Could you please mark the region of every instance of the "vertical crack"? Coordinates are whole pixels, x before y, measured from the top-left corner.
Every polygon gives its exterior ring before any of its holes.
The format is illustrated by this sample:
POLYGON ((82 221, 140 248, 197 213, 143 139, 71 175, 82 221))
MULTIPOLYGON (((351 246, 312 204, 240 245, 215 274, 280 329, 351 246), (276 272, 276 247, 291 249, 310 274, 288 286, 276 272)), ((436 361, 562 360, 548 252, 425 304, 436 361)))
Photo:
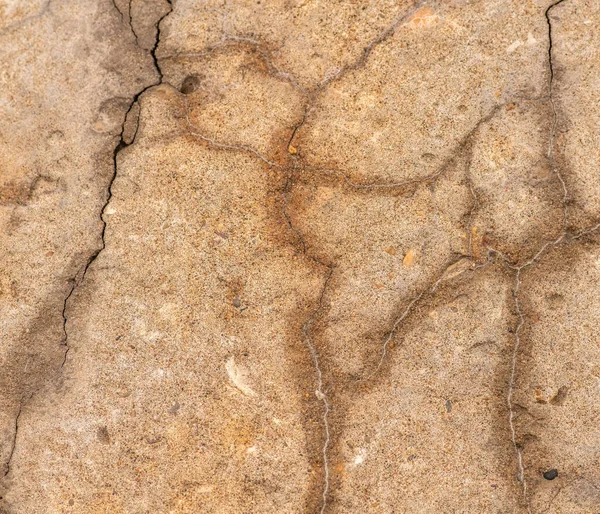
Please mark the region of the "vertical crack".
MULTIPOLYGON (((555 163, 554 154, 554 148, 558 116, 553 93, 555 78, 553 54, 552 24, 549 11, 566 0, 559 0, 549 6, 544 13, 548 28, 548 57, 549 79, 548 87, 550 104, 552 109, 552 121, 548 145, 547 156, 550 167, 560 183, 563 191, 562 200, 563 211, 562 230, 561 234, 553 241, 546 242, 530 260, 518 267, 509 264, 509 267, 515 271, 515 282, 513 293, 515 308, 519 320, 515 332, 515 338, 511 361, 507 398, 507 404, 509 412, 509 425, 512 443, 517 457, 517 478, 522 486, 522 492, 528 513, 532 513, 529 502, 522 446, 518 443, 515 422, 515 413, 512 399, 514 394, 517 363, 521 341, 520 333, 525 323, 525 317, 519 295, 521 287, 521 274, 524 269, 531 266, 550 248, 560 244, 567 235, 568 221, 568 193, 565 182, 555 163)), ((499 253, 507 263, 506 257, 499 253)))
POLYGON ((330 406, 323 384, 323 374, 320 366, 319 355, 310 335, 312 324, 322 309, 324 299, 329 282, 335 269, 331 266, 325 280, 319 299, 317 307, 313 312, 305 323, 302 330, 308 348, 314 364, 316 375, 316 382, 317 386, 315 392, 316 397, 323 403, 323 416, 322 420, 324 425, 325 437, 322 448, 324 480, 322 495, 322 502, 320 514, 324 513, 327 506, 327 502, 330 482, 328 452, 330 441, 330 430, 328 418, 330 406))
POLYGON ((106 247, 105 237, 107 225, 104 215, 113 195, 112 188, 117 177, 118 167, 118 155, 121 150, 131 145, 135 140, 135 134, 133 140, 126 142, 124 136, 126 123, 129 115, 141 96, 148 90, 163 83, 163 74, 156 56, 156 52, 160 42, 161 26, 161 22, 173 11, 172 0, 167 0, 170 9, 162 16, 157 21, 155 25, 156 29, 156 34, 154 46, 150 51, 154 66, 159 78, 155 83, 145 87, 133 96, 132 100, 124 116, 118 142, 113 151, 113 171, 107 189, 107 198, 101 209, 100 216, 103 225, 101 232, 101 246, 90 256, 81 273, 81 277, 78 281, 76 276, 73 280, 73 284, 65 300, 63 311, 65 342, 67 349, 65 353, 65 363, 66 361, 66 354, 69 349, 67 342, 68 338, 67 329, 67 323, 68 319, 66 316, 67 305, 76 288, 80 286, 84 279, 88 270, 92 264, 106 247))
POLYGON ((553 52, 552 23, 550 17, 550 11, 555 7, 566 0, 558 0, 547 8, 545 12, 545 16, 548 27, 548 56, 549 78, 549 98, 552 109, 552 123, 548 146, 547 155, 551 169, 557 177, 561 184, 563 192, 563 216, 564 214, 563 224, 565 229, 568 222, 567 202, 568 196, 566 185, 560 172, 555 165, 554 154, 554 143, 556 135, 556 131, 558 122, 558 115, 553 92, 555 80, 555 76, 553 60, 553 52))
POLYGON ((10 471, 10 467, 13 455, 15 451, 17 440, 18 430, 20 417, 22 412, 23 404, 21 401, 17 414, 15 418, 14 427, 14 434, 12 442, 7 461, 4 465, 3 478, 6 478, 10 471))
POLYGON ((307 319, 302 328, 303 337, 312 359, 316 378, 315 396, 322 403, 323 411, 322 421, 324 430, 324 439, 321 452, 323 463, 323 487, 321 493, 322 497, 320 514, 324 513, 327 507, 330 484, 329 458, 328 454, 331 438, 329 416, 331 405, 327 396, 327 391, 324 387, 323 373, 320 363, 319 353, 311 336, 312 324, 322 311, 327 290, 335 269, 334 265, 328 264, 314 256, 308 255, 308 246, 301 231, 295 226, 287 210, 289 202, 289 194, 293 185, 293 173, 297 168, 298 162, 295 156, 283 190, 283 202, 282 211, 289 228, 297 237, 301 245, 302 253, 319 265, 324 267, 328 270, 319 297, 317 306, 307 319))
MULTIPOLYGON (((134 142, 135 138, 128 143, 124 140, 125 127, 128 116, 142 95, 149 89, 163 83, 163 74, 156 56, 156 52, 160 41, 161 23, 173 10, 172 0, 167 0, 169 7, 168 11, 158 19, 155 25, 156 29, 156 35, 154 45, 150 52, 153 61, 153 65, 158 75, 158 81, 144 88, 134 95, 130 104, 124 116, 118 142, 113 151, 113 171, 107 187, 107 197, 100 212, 100 218, 103 224, 101 232, 101 246, 91 254, 84 266, 69 280, 70 286, 63 302, 62 317, 63 340, 61 344, 65 347, 62 362, 57 372, 61 373, 66 363, 68 354, 70 349, 67 326, 68 321, 67 310, 71 299, 76 290, 83 282, 87 272, 92 264, 106 247, 105 236, 107 223, 104 217, 105 211, 112 197, 112 187, 117 175, 117 159, 120 151, 134 142)), ((19 421, 24 407, 37 393, 41 389, 41 385, 20 402, 18 412, 15 418, 13 443, 4 467, 3 478, 7 477, 11 468, 11 463, 16 449, 19 427, 19 421)), ((113 2, 118 12, 123 16, 121 12, 113 2)))

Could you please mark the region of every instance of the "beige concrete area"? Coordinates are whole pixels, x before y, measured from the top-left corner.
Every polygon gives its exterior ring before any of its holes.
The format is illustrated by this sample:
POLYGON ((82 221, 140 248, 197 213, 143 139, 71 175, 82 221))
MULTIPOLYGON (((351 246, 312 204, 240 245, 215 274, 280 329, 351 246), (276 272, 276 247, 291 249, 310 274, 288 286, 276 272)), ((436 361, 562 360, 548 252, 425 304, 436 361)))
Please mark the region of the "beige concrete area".
POLYGON ((0 514, 347 514, 478 514, 600 514, 600 2, 591 0, 0 0, 0 514))

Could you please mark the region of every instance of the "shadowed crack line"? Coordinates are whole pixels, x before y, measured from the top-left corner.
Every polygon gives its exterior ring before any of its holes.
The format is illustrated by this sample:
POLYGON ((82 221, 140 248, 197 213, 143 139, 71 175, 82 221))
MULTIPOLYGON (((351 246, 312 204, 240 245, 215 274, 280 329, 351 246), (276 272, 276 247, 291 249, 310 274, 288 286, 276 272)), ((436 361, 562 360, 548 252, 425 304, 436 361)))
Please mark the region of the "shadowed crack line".
POLYGON ((247 152, 257 157, 271 167, 276 167, 281 168, 281 166, 270 160, 260 152, 248 145, 236 145, 220 142, 214 139, 204 135, 197 131, 198 129, 191 121, 189 115, 189 106, 187 97, 183 94, 183 99, 186 121, 188 128, 188 133, 193 136, 200 139, 215 148, 225 150, 247 152))
MULTIPOLYGON (((107 224, 104 218, 105 211, 112 197, 112 187, 117 175, 117 157, 119 152, 133 142, 127 144, 124 140, 125 124, 132 109, 142 95, 149 89, 162 83, 163 77, 156 55, 156 51, 160 41, 160 24, 173 10, 171 0, 167 0, 170 8, 156 23, 156 36, 155 43, 150 52, 155 69, 159 76, 159 80, 155 83, 145 87, 134 96, 126 112, 122 123, 119 141, 113 151, 113 173, 107 188, 107 198, 100 212, 100 218, 103 225, 101 233, 101 246, 93 252, 83 267, 69 281, 71 285, 63 303, 62 314, 63 322, 62 326, 64 335, 62 344, 65 348, 63 360, 57 372, 61 373, 65 365, 69 351, 67 324, 68 320, 67 311, 69 302, 75 291, 83 282, 89 268, 106 246, 105 241, 105 235, 107 224)), ((3 477, 6 478, 11 468, 11 464, 15 451, 18 434, 20 417, 24 406, 38 393, 42 386, 40 386, 20 402, 19 409, 16 417, 13 441, 10 453, 6 463, 3 477)), ((47 2, 46 9, 51 2, 47 2)))
MULTIPOLYGON (((136 43, 138 40, 138 36, 133 26, 133 21, 131 12, 132 6, 132 2, 133 1, 129 0, 128 5, 128 24, 132 33, 136 39, 136 43)), ((157 31, 159 27, 157 25, 157 31)))
POLYGON ((382 32, 365 46, 360 56, 353 62, 343 67, 336 73, 320 82, 313 92, 308 95, 308 100, 301 120, 293 129, 288 145, 290 147, 298 131, 306 122, 310 113, 319 97, 326 89, 330 84, 342 78, 350 71, 358 69, 365 66, 371 54, 376 47, 384 42, 394 34, 397 28, 421 8, 424 2, 417 2, 409 12, 399 16, 382 32))
MULTIPOLYGON (((131 5, 133 1, 129 0, 128 4, 127 19, 127 24, 130 30, 135 38, 137 45, 138 37, 133 26, 132 20, 131 9, 131 5)), ((116 0, 112 0, 112 4, 119 14, 121 18, 122 23, 125 23, 125 15, 117 5, 116 0)))
POLYGON ((382 182, 366 183, 356 182, 351 179, 346 172, 336 169, 323 169, 311 166, 306 166, 305 169, 318 172, 335 175, 339 175, 347 185, 354 189, 361 190, 366 190, 377 189, 381 190, 392 189, 401 189, 406 187, 429 183, 435 183, 438 179, 442 178, 461 152, 466 148, 471 153, 472 141, 481 127, 493 119, 500 110, 512 102, 505 102, 496 105, 474 125, 472 129, 457 143, 451 154, 436 171, 422 177, 418 178, 402 180, 395 182, 382 182))
POLYGON ((564 219, 564 226, 566 227, 568 220, 568 214, 566 206, 568 195, 566 185, 560 172, 555 165, 554 156, 554 143, 556 135, 556 131, 558 122, 558 115, 553 94, 554 84, 553 46, 552 33, 552 25, 549 13, 552 9, 566 0, 559 0, 547 8, 545 12, 545 16, 548 26, 548 45, 549 81, 549 99, 552 109, 552 123, 551 132, 548 144, 547 156, 550 162, 551 167, 561 184, 563 191, 564 219))
POLYGON ((330 267, 322 289, 317 307, 306 321, 302 329, 305 341, 311 355, 315 369, 317 386, 315 392, 316 397, 323 403, 323 422, 325 433, 325 438, 322 449, 323 466, 324 474, 324 484, 322 494, 322 505, 320 510, 320 514, 324 514, 327 504, 330 481, 329 470, 328 449, 330 442, 330 430, 328 418, 330 406, 326 393, 323 388, 323 376, 319 360, 319 355, 310 335, 312 324, 322 309, 324 299, 329 282, 334 272, 334 268, 330 267))
MULTIPOLYGON (((159 77, 158 81, 144 88, 135 94, 123 118, 119 140, 113 151, 113 173, 107 188, 107 198, 101 210, 100 218, 103 225, 101 233, 101 246, 90 257, 85 265, 80 281, 74 280, 74 284, 65 301, 65 306, 63 310, 63 316, 64 318, 67 306, 67 302, 75 290, 83 281, 89 268, 106 246, 105 238, 107 223, 104 218, 105 212, 112 198, 112 188, 117 176, 118 164, 118 155, 122 149, 128 147, 135 141, 135 137, 129 144, 124 139, 125 128, 128 117, 134 107, 142 95, 148 90, 163 83, 163 74, 158 62, 156 55, 157 48, 160 42, 161 22, 172 12, 173 8, 171 1, 167 0, 170 8, 164 15, 159 18, 155 25, 156 29, 156 36, 154 45, 150 52, 153 62, 154 67, 159 77)), ((66 317, 65 320, 65 337, 67 332, 66 329, 66 317)))
POLYGON ((293 164, 283 189, 284 200, 282 207, 282 211, 289 228, 298 238, 302 247, 302 253, 319 265, 328 270, 323 285, 316 308, 305 322, 302 329, 303 337, 308 348, 314 366, 316 377, 316 386, 315 395, 323 405, 323 414, 322 421, 324 428, 324 439, 322 450, 324 480, 322 492, 322 501, 320 514, 324 513, 327 506, 330 484, 330 476, 328 452, 331 439, 329 420, 329 414, 331 405, 327 397, 323 382, 323 374, 320 364, 319 354, 311 336, 311 328, 314 321, 318 316, 323 308, 324 300, 329 284, 334 272, 335 267, 320 260, 316 257, 308 254, 308 246, 300 230, 295 227, 287 209, 289 202, 289 194, 293 185, 293 171, 297 169, 298 163, 297 157, 293 157, 293 164))

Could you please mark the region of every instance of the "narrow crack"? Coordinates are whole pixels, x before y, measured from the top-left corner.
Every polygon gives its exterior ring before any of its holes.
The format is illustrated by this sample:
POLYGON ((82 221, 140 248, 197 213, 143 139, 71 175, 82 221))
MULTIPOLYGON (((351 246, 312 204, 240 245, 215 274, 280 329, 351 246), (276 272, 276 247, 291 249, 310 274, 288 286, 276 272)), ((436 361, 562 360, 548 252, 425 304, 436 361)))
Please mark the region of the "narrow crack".
POLYGON ((112 4, 115 9, 119 14, 123 23, 124 20, 124 15, 123 13, 118 6, 116 2, 116 0, 111 0, 112 4))
POLYGON ((554 161, 554 146, 558 116, 553 94, 554 80, 552 25, 549 11, 566 0, 558 0, 547 8, 544 14, 548 27, 548 63, 549 73, 548 96, 552 109, 552 122, 548 145, 547 156, 550 166, 560 183, 563 191, 562 203, 563 209, 562 232, 554 241, 546 242, 530 260, 518 267, 511 264, 507 258, 498 252, 502 257, 515 272, 515 282, 513 290, 513 295, 515 307, 519 320, 515 332, 515 338, 511 361, 507 398, 507 404, 509 412, 509 425, 512 443, 517 457, 517 479, 522 485, 522 493, 528 512, 531 513, 531 508, 529 502, 522 447, 517 440, 513 399, 515 385, 517 362, 521 341, 520 333, 525 323, 525 316, 523 312, 519 295, 521 287, 521 274, 523 270, 534 265, 537 260, 545 253, 548 248, 554 247, 562 242, 567 235, 568 223, 568 193, 565 182, 554 161))
MULTIPOLYGON (((129 114, 142 95, 149 89, 161 84, 163 80, 163 75, 156 56, 156 51, 160 42, 160 24, 173 10, 172 0, 167 0, 170 8, 156 23, 156 36, 155 43, 150 52, 154 66, 159 76, 159 80, 155 83, 145 87, 134 96, 124 116, 121 129, 119 140, 113 151, 113 172, 107 188, 107 198, 100 212, 100 218, 103 225, 101 233, 101 246, 91 254, 86 263, 69 281, 71 285, 63 302, 62 317, 63 340, 62 344, 65 348, 63 358, 58 372, 61 373, 66 363, 70 349, 67 326, 68 321, 67 310, 71 299, 76 290, 83 282, 89 268, 106 246, 105 235, 107 224, 104 218, 105 211, 112 197, 112 187, 117 175, 117 158, 120 151, 134 142, 126 143, 124 139, 125 125, 129 114)), ((13 443, 7 461, 4 466, 3 478, 7 477, 10 471, 13 457, 16 449, 19 427, 19 421, 24 407, 38 392, 42 385, 30 393, 27 398, 21 401, 17 415, 15 419, 13 443)), ((45 10, 51 4, 47 2, 45 10)))
POLYGON ((427 294, 433 294, 444 278, 446 269, 457 262, 458 260, 453 262, 448 266, 444 266, 444 272, 429 286, 424 289, 411 300, 402 312, 399 317, 397 317, 387 335, 382 346, 380 358, 376 367, 369 375, 358 380, 360 382, 370 381, 380 370, 386 358, 389 345, 399 326, 402 322, 410 313, 418 302, 427 294))
POLYGON ((7 477, 10 471, 11 467, 11 462, 16 448, 20 417, 21 417, 23 406, 23 402, 21 402, 15 419, 14 426, 14 435, 12 441, 11 446, 7 460, 4 465, 3 478, 7 477))
POLYGON ((298 237, 302 248, 302 253, 319 265, 328 270, 319 296, 318 304, 316 308, 307 319, 302 328, 303 337, 313 362, 316 378, 316 387, 315 394, 317 398, 323 405, 323 414, 322 421, 324 429, 324 440, 322 448, 323 470, 324 475, 320 513, 324 513, 327 507, 330 484, 330 475, 328 451, 331 440, 329 417, 331 405, 324 387, 323 374, 317 349, 311 337, 311 330, 313 322, 321 313, 329 284, 334 272, 335 267, 320 260, 316 257, 308 254, 308 246, 301 231, 295 226, 287 210, 289 203, 289 195, 293 186, 293 172, 297 169, 298 163, 297 157, 293 157, 293 165, 287 177, 283 190, 283 199, 282 212, 290 230, 298 237))
MULTIPOLYGON (((121 150, 131 145, 135 141, 135 137, 128 143, 124 140, 125 128, 127 121, 129 115, 141 96, 148 90, 163 83, 163 74, 157 59, 156 54, 157 49, 160 42, 161 22, 172 12, 173 8, 171 0, 167 0, 170 9, 158 19, 155 25, 156 29, 156 34, 154 46, 150 51, 154 67, 159 77, 158 81, 145 87, 134 95, 124 116, 118 142, 113 151, 113 172, 107 188, 107 197, 100 213, 100 218, 103 224, 101 234, 101 246, 91 255, 83 269, 80 280, 77 280, 77 275, 73 280, 74 283, 70 291, 65 300, 63 311, 65 339, 67 342, 67 323, 68 319, 66 316, 67 304, 75 290, 84 281, 86 274, 90 267, 100 254, 106 247, 105 234, 106 236, 107 223, 105 219, 105 212, 112 198, 112 187, 117 177, 118 167, 118 155, 121 150)), ((67 353, 69 348, 67 345, 67 353)))
MULTIPOLYGON (((132 0, 129 0, 128 5, 128 25, 137 42, 138 40, 138 36, 133 26, 133 21, 131 12, 132 6, 132 0)), ((159 40, 159 36, 157 34, 157 41, 159 40)), ((167 0, 169 3, 171 6, 171 1, 167 0)), ((157 31, 159 29, 158 25, 157 27, 157 31)), ((153 49, 156 49, 156 45, 155 48, 153 49)), ((161 20, 160 19, 159 24, 161 20)), ((171 9, 172 11, 172 6, 171 9)))
MULTIPOLYGON (((477 134, 481 126, 491 121, 501 109, 513 102, 503 102, 493 106, 487 114, 480 118, 464 137, 457 143, 455 148, 451 151, 450 155, 441 165, 436 171, 418 178, 408 179, 392 182, 379 182, 365 183, 353 181, 345 171, 337 169, 323 169, 306 165, 305 169, 328 174, 340 176, 349 187, 359 190, 378 190, 397 189, 429 183, 434 183, 445 175, 446 172, 465 148, 470 149, 473 139, 477 134)), ((288 148, 294 136, 293 133, 288 148)))
POLYGON ((68 341, 67 322, 66 309, 67 311, 67 304, 73 293, 75 289, 76 285, 76 281, 74 278, 71 282, 71 286, 69 291, 65 298, 63 303, 62 316, 63 320, 62 327, 64 336, 63 343, 65 349, 62 362, 60 368, 62 369, 65 365, 70 348, 68 341))
POLYGON ((322 421, 324 426, 325 436, 322 450, 324 481, 322 493, 322 502, 320 514, 324 513, 326 509, 330 484, 330 478, 328 452, 330 441, 330 428, 328 418, 330 406, 323 383, 323 374, 320 366, 319 355, 311 337, 311 329, 313 321, 316 319, 322 309, 327 288, 334 271, 334 267, 329 267, 329 271, 327 275, 319 297, 319 301, 317 307, 312 313, 305 323, 302 329, 305 341, 311 355, 315 369, 316 375, 316 387, 315 394, 318 399, 323 405, 323 414, 322 421))
POLYGON ((353 62, 343 67, 336 73, 320 82, 316 88, 308 96, 307 102, 300 122, 293 128, 288 147, 292 146, 293 141, 297 133, 303 126, 306 122, 317 100, 330 84, 341 79, 349 72, 365 66, 373 50, 378 46, 394 35, 396 29, 422 7, 424 1, 419 1, 414 4, 412 9, 406 13, 397 17, 388 27, 366 45, 358 58, 353 62))
POLYGON ((263 154, 252 147, 247 145, 238 145, 221 142, 200 133, 198 128, 191 121, 189 115, 189 106, 187 97, 182 94, 187 127, 188 125, 188 133, 193 136, 205 142, 211 146, 217 149, 236 151, 250 153, 264 162, 271 167, 283 168, 275 162, 270 160, 263 154))
POLYGON ((560 182, 563 190, 564 219, 563 223, 565 230, 568 222, 568 215, 567 206, 568 194, 565 182, 555 163, 554 156, 554 144, 556 136, 556 132, 558 121, 558 114, 553 93, 554 85, 554 74, 552 28, 552 23, 550 17, 550 11, 555 7, 566 0, 559 0, 546 8, 545 15, 548 27, 548 56, 549 78, 549 99, 552 109, 552 124, 550 138, 549 138, 547 155, 551 169, 552 169, 560 182))

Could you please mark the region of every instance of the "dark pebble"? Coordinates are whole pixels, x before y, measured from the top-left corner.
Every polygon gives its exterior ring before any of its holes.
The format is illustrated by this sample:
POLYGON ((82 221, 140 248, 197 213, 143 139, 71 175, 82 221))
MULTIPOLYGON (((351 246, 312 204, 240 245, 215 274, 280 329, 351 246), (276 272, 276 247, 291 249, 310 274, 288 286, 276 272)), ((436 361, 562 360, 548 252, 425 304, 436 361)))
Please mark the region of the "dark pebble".
POLYGON ((558 473, 557 469, 552 469, 543 473, 543 477, 547 480, 553 480, 558 477, 558 473))
POLYGON ((180 90, 184 95, 190 94, 197 90, 199 86, 201 81, 199 75, 190 75, 185 78, 181 86, 180 90))

